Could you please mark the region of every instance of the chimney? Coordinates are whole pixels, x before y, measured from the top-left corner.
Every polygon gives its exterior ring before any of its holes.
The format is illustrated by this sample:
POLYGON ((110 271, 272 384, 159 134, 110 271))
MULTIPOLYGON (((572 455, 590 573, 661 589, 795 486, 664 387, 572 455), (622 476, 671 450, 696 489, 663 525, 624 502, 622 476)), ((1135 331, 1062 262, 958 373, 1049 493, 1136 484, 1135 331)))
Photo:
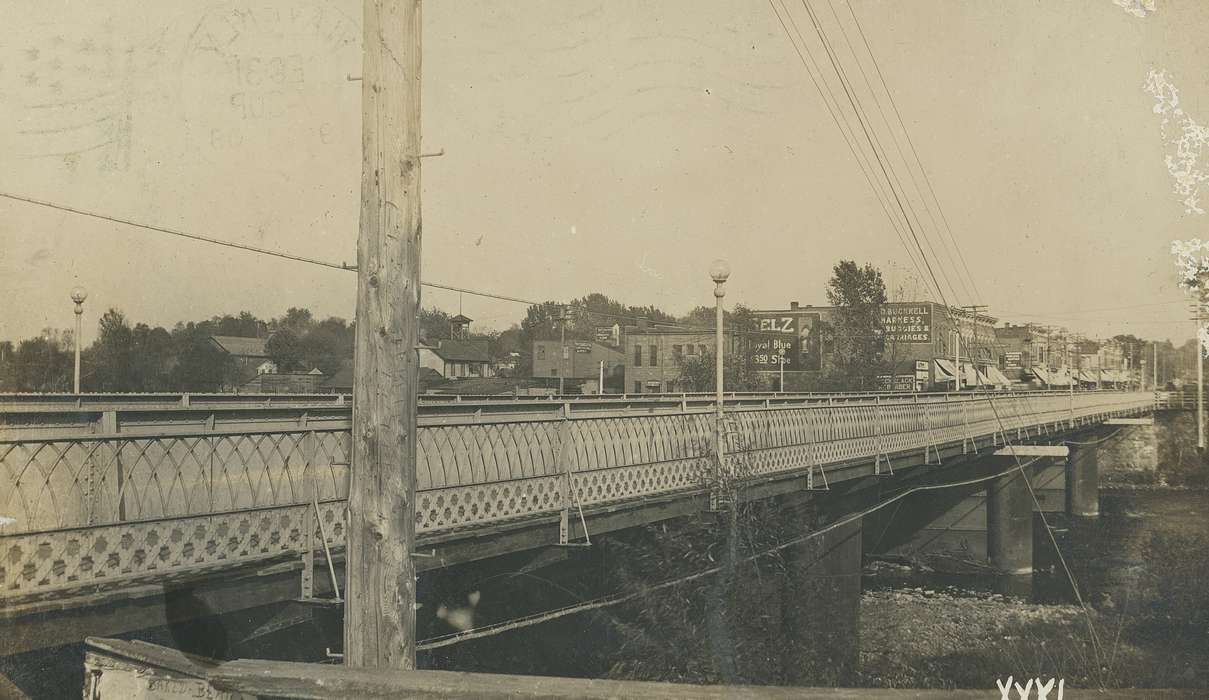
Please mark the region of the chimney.
POLYGON ((799 302, 797 301, 791 301, 790 304, 790 310, 795 310, 799 309, 799 302))
POLYGON ((639 332, 646 332, 648 329, 648 318, 645 316, 639 316, 637 320, 637 327, 639 332))

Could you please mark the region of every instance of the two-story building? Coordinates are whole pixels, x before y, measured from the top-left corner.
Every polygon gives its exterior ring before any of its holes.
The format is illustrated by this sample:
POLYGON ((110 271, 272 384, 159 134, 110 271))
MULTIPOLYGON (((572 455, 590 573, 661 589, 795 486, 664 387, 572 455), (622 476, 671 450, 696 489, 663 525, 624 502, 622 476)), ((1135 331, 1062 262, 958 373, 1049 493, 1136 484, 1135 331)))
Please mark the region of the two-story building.
MULTIPOLYGON (((695 391, 709 391, 714 386, 698 387, 690 386, 684 379, 683 372, 686 361, 707 356, 712 357, 716 340, 713 332, 689 330, 653 324, 640 323, 636 326, 627 326, 624 335, 625 351, 625 392, 630 393, 649 393, 695 391)), ((730 331, 724 334, 724 353, 729 354, 737 351, 738 344, 730 331)))
MULTIPOLYGON (((928 301, 918 302, 889 302, 881 305, 883 358, 892 369, 893 375, 885 377, 889 385, 904 388, 910 386, 917 390, 956 386, 956 376, 961 375, 961 388, 980 386, 1005 386, 1011 383, 999 370, 999 349, 995 337, 996 319, 987 315, 948 307, 928 301), (961 366, 960 372, 954 363, 959 355, 961 366)), ((803 306, 793 301, 788 309, 755 311, 761 334, 783 334, 791 347, 786 354, 785 371, 822 374, 835 366, 836 332, 839 310, 830 306, 803 306)), ((768 364, 767 372, 779 372, 781 360, 773 358, 768 364)))
POLYGON ((561 378, 577 382, 590 381, 598 381, 603 363, 605 382, 622 374, 625 361, 625 356, 620 349, 594 341, 568 340, 564 343, 558 340, 534 341, 532 351, 533 378, 561 378))

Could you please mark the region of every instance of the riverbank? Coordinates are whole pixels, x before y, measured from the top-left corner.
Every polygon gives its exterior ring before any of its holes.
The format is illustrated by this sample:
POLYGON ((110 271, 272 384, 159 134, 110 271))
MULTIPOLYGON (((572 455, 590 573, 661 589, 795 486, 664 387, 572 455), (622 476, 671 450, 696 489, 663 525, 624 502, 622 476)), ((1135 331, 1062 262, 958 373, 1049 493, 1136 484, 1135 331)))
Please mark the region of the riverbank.
POLYGON ((986 580, 972 577, 955 586, 953 578, 887 564, 868 567, 861 607, 861 683, 869 687, 992 688, 995 678, 1064 678, 1068 687, 1209 689, 1209 507, 1209 491, 1204 488, 1206 470, 1197 453, 1160 442, 1159 451, 1166 459, 1158 468, 1126 463, 1101 473, 1100 518, 1049 517, 1049 524, 1064 558, 1057 557, 1047 536, 1037 537, 1036 572, 1021 596, 1005 596, 988 592, 986 580), (1079 597, 1069 580, 1077 582, 1079 597), (1073 575, 1064 572, 1063 559, 1073 575))

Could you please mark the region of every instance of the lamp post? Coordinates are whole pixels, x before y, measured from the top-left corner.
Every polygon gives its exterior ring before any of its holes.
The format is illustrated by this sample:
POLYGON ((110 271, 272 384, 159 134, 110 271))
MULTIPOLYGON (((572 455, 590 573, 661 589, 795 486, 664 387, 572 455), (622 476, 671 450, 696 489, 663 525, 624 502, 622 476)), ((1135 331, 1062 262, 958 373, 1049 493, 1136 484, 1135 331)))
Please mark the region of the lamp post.
POLYGON ((77 286, 71 290, 70 296, 75 305, 74 309, 75 319, 74 350, 74 394, 80 394, 81 340, 83 304, 87 297, 87 291, 82 287, 77 286))
POLYGON ((559 310, 560 341, 561 349, 561 355, 559 375, 559 396, 565 395, 565 376, 567 372, 567 367, 568 351, 566 343, 565 331, 566 321, 566 306, 561 306, 559 310))
POLYGON ((723 353, 723 300, 725 293, 723 286, 730 274, 730 268, 727 262, 719 259, 712 263, 709 270, 711 278, 715 284, 714 294, 716 301, 716 397, 717 411, 720 418, 722 413, 723 397, 723 353))
MULTIPOLYGON (((717 467, 717 478, 710 494, 711 507, 717 508, 723 480, 726 476, 724 455, 723 400, 724 378, 723 312, 724 284, 730 275, 730 266, 726 261, 719 259, 710 263, 709 274, 715 285, 714 294, 716 302, 716 383, 716 415, 715 428, 717 467)), ((732 478, 726 485, 727 492, 728 524, 726 531, 726 554, 724 559, 722 576, 717 579, 719 601, 727 600, 735 585, 735 572, 737 556, 737 529, 738 525, 737 494, 734 490, 735 485, 732 478)), ((735 672, 734 652, 733 647, 722 654, 722 670, 724 676, 733 676, 735 672)))
POLYGON ((784 393, 785 391, 784 385, 786 354, 785 348, 779 348, 779 370, 780 374, 779 379, 779 392, 784 393))
POLYGON ((723 411, 724 369, 723 310, 723 300, 725 293, 723 286, 730 274, 730 267, 726 261, 719 259, 710 264, 709 273, 715 285, 714 293, 716 314, 715 383, 715 445, 717 460, 718 478, 722 479, 724 466, 723 411))

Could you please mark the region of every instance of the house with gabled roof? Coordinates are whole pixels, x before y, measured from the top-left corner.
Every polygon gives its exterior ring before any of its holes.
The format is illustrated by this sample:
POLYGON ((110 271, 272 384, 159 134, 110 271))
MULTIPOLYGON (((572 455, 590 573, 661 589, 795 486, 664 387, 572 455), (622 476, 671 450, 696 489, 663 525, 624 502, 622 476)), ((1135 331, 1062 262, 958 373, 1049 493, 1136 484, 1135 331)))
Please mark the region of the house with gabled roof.
POLYGON ((266 349, 267 339, 235 336, 224 336, 216 335, 209 337, 209 342, 218 349, 231 356, 240 370, 245 370, 258 367, 270 359, 266 349))
POLYGON ((441 339, 432 343, 421 343, 419 347, 419 361, 422 368, 429 368, 448 379, 491 377, 495 374, 489 355, 487 341, 482 339, 441 339))

